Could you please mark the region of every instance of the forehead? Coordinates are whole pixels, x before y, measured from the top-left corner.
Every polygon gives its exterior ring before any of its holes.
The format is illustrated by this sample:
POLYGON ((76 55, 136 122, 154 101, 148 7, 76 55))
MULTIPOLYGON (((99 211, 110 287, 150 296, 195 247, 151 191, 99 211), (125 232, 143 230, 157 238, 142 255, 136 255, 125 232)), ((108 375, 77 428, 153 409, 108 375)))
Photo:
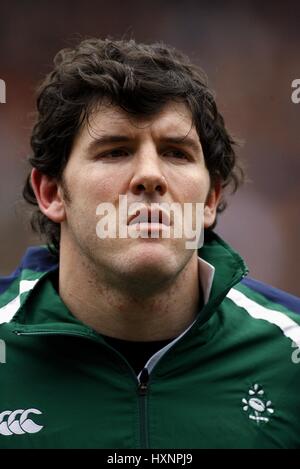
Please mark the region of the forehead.
POLYGON ((184 138, 188 134, 198 140, 198 135, 194 126, 191 112, 185 103, 170 101, 163 106, 157 113, 151 116, 134 116, 117 106, 106 103, 99 104, 91 113, 77 135, 75 141, 82 143, 88 143, 102 135, 109 133, 121 134, 125 134, 133 138, 148 133, 152 133, 155 137, 157 136, 169 134, 184 138))

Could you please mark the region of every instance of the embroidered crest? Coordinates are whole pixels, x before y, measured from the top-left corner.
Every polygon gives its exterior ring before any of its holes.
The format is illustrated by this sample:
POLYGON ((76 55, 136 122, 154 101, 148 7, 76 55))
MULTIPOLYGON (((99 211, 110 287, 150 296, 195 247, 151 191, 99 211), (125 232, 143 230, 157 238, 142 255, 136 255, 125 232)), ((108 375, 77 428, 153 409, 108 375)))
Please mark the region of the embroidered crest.
POLYGON ((274 408, 271 401, 266 399, 265 392, 262 387, 256 383, 249 389, 247 397, 242 399, 243 407, 243 411, 247 412, 249 419, 254 420, 258 424, 265 422, 269 422, 270 417, 274 412, 274 408))

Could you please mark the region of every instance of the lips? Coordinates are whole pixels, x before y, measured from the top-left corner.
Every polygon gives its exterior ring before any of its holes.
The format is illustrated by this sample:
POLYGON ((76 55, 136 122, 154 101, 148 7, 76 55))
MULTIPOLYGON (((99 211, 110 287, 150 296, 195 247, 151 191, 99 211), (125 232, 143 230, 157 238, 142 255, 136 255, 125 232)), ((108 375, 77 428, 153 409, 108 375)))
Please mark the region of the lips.
POLYGON ((170 217, 168 213, 163 210, 159 208, 149 208, 145 207, 145 209, 138 210, 135 214, 131 215, 128 220, 128 225, 131 225, 139 223, 143 223, 160 224, 170 226, 170 217))

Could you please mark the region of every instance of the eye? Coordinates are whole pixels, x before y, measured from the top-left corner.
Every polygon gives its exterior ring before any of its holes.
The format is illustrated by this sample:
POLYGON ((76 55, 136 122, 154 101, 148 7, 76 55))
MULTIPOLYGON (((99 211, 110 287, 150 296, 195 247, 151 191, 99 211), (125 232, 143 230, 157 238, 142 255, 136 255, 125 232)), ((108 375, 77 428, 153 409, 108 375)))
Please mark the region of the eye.
POLYGON ((188 160, 188 157, 186 153, 180 150, 176 149, 173 149, 166 151, 164 154, 167 156, 178 159, 184 159, 188 160))
POLYGON ((126 156, 128 156, 129 152, 127 150, 123 149, 114 149, 103 153, 104 154, 100 154, 99 157, 108 158, 118 158, 126 156))

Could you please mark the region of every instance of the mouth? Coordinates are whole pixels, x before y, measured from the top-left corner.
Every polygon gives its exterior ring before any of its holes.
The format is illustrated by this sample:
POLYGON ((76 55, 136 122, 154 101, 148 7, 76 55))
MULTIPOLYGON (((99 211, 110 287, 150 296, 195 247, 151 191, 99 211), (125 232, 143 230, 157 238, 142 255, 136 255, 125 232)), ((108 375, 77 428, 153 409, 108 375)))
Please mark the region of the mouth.
POLYGON ((169 214, 162 210, 163 209, 157 208, 153 209, 144 207, 145 209, 138 210, 135 214, 131 215, 128 220, 128 225, 130 226, 135 224, 139 224, 141 226, 157 228, 159 226, 170 226, 170 218, 169 214))

